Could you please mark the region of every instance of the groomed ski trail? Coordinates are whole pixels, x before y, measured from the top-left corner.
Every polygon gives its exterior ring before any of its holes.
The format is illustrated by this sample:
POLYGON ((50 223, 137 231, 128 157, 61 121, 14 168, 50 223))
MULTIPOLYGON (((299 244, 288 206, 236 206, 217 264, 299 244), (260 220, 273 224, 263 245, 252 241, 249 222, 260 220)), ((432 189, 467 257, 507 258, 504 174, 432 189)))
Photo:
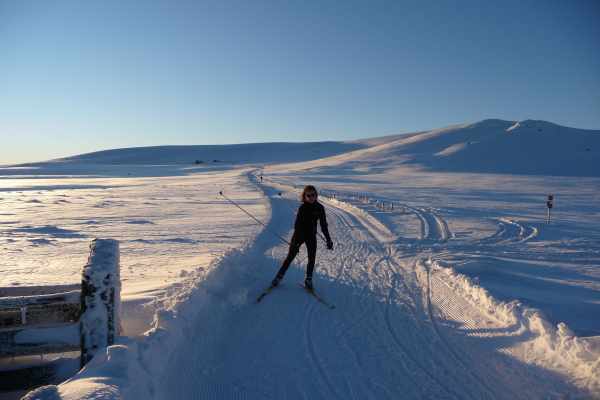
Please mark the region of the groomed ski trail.
MULTIPOLYGON (((305 256, 304 247, 280 286, 256 305, 255 299, 272 278, 288 249, 265 229, 243 255, 243 274, 228 277, 220 289, 223 294, 204 307, 190 326, 184 341, 178 344, 157 385, 156 398, 219 399, 512 399, 545 398, 577 393, 576 389, 552 372, 519 361, 501 351, 504 345, 520 338, 499 321, 494 321, 474 307, 455 307, 465 301, 443 285, 439 278, 431 274, 425 261, 436 257, 429 245, 449 240, 451 233, 442 217, 428 210, 413 208, 422 224, 422 246, 403 246, 402 238, 390 242, 364 213, 334 202, 324 201, 331 230, 336 246, 333 252, 327 251, 320 240, 318 249, 315 282, 316 291, 336 305, 336 310, 328 310, 296 285, 303 279, 305 256), (228 302, 227 292, 247 293, 246 301, 228 302), (470 333, 458 328, 466 320, 470 333)), ((297 204, 296 195, 290 188, 281 196, 282 187, 275 188, 264 185, 263 189, 271 204, 271 219, 266 227, 289 237, 297 204)))

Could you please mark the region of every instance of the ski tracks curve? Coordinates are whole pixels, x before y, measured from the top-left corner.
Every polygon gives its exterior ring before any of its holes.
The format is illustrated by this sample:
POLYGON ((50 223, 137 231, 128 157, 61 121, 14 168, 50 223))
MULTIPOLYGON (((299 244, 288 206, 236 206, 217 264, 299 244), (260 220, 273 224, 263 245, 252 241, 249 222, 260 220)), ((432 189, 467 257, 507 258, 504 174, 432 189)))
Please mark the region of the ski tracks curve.
MULTIPOLYGON (((506 368, 506 364, 491 351, 480 355, 469 349, 470 339, 466 336, 457 337, 442 318, 468 319, 476 314, 459 315, 439 299, 459 303, 461 299, 446 290, 426 268, 425 279, 421 274, 419 260, 434 256, 433 245, 446 242, 453 237, 446 221, 433 209, 406 206, 421 222, 421 246, 403 247, 396 241, 389 241, 388 233, 361 212, 334 202, 325 202, 336 245, 335 251, 329 253, 319 241, 315 284, 319 293, 337 306, 336 310, 328 310, 293 284, 303 276, 303 257, 299 257, 290 269, 283 284, 257 306, 249 297, 247 304, 234 307, 215 298, 215 308, 202 313, 188 341, 182 345, 166 367, 164 389, 156 398, 215 398, 358 399, 438 398, 445 399, 515 398, 519 396, 505 388, 506 381, 493 382, 497 368, 506 368), (476 369, 483 356, 493 360, 476 369)), ((246 277, 232 277, 230 283, 253 294, 262 288, 285 256, 286 247, 271 239, 257 244, 248 252, 246 277)), ((273 218, 269 226, 278 230, 292 218, 289 201, 265 188, 265 193, 271 200, 273 218)))
POLYGON ((516 242, 523 243, 528 241, 538 236, 539 231, 536 227, 524 224, 516 220, 503 217, 495 220, 498 225, 496 232, 490 236, 484 238, 479 241, 480 244, 489 245, 504 244, 508 244, 516 242))
MULTIPOLYGON (((545 386, 538 383, 546 373, 497 353, 497 347, 471 346, 463 334, 457 335, 451 332, 456 328, 448 328, 444 318, 453 318, 473 332, 475 336, 488 336, 488 330, 501 338, 515 335, 514 329, 497 320, 491 319, 475 307, 466 307, 469 311, 449 313, 444 303, 468 304, 459 296, 450 291, 443 291, 434 300, 433 291, 435 286, 438 291, 443 284, 434 285, 440 278, 433 278, 422 258, 439 257, 443 254, 434 247, 419 246, 416 253, 411 248, 408 259, 395 244, 380 243, 387 254, 377 261, 373 268, 385 268, 390 271, 387 275, 390 290, 385 303, 385 309, 381 310, 387 331, 398 349, 416 369, 425 373, 425 379, 436 385, 447 395, 458 398, 511 398, 527 398, 546 395, 553 385, 545 386), (419 350, 435 361, 436 367, 426 366, 405 344, 406 337, 398 336, 396 328, 399 324, 391 319, 392 302, 402 303, 407 314, 412 314, 412 321, 426 337, 432 338, 438 345, 429 353, 425 350, 426 344, 414 337, 411 344, 421 346, 419 350), (411 293, 412 302, 405 297, 400 299, 396 292, 411 293), (425 279, 419 277, 418 268, 425 269, 425 279), (453 385, 448 386, 446 379, 452 376, 453 385), (437 318, 443 318, 445 322, 441 325, 437 318), (456 386, 463 388, 458 392, 454 391, 456 386), (514 387, 509 384, 516 380, 514 387)), ((443 243, 454 237, 445 220, 432 209, 403 206, 412 211, 421 223, 421 239, 429 244, 443 243)), ((510 228, 510 232, 499 236, 502 240, 524 242, 537 235, 537 229, 508 219, 500 219, 501 223, 510 228)), ((367 231, 369 224, 363 224, 367 231)), ((436 397, 442 396, 439 392, 436 397)))

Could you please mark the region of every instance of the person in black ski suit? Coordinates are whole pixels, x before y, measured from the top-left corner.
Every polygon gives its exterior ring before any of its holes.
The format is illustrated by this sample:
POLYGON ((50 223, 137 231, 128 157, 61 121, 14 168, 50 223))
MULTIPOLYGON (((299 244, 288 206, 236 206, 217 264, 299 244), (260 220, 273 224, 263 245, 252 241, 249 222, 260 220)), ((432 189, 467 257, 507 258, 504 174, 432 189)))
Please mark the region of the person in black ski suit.
POLYGON ((272 283, 273 287, 277 286, 285 274, 291 263, 297 255, 302 244, 306 244, 308 256, 308 260, 306 272, 305 287, 310 290, 313 290, 312 277, 315 263, 317 244, 317 220, 320 222, 321 230, 326 239, 328 249, 333 250, 333 243, 329 233, 324 206, 317 201, 318 194, 316 189, 313 185, 309 185, 304 188, 301 197, 302 203, 298 210, 294 227, 294 232, 291 241, 288 254, 272 283))

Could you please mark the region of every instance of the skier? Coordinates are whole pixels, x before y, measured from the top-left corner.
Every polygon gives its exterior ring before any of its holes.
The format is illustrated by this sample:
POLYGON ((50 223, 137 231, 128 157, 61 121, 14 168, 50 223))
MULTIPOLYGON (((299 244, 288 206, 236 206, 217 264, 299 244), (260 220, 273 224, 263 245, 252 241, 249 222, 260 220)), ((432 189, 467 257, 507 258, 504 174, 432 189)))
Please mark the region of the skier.
POLYGON ((329 234, 324 207, 317 200, 318 194, 316 188, 311 185, 306 185, 302 193, 301 198, 302 203, 298 210, 294 227, 294 232, 291 241, 288 254, 277 274, 270 285, 275 288, 284 276, 291 263, 298 253, 301 245, 306 244, 308 256, 305 284, 306 289, 313 291, 312 277, 315 264, 317 241, 316 237, 317 233, 317 220, 319 220, 321 226, 321 230, 326 239, 328 249, 333 251, 333 243, 329 234))

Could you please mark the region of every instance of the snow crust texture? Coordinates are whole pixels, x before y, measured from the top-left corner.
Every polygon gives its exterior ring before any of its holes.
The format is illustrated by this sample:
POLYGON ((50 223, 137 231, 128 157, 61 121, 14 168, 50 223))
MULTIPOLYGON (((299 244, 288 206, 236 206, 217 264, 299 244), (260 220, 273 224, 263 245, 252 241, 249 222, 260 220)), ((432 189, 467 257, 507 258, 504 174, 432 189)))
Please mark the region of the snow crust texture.
POLYGON ((518 301, 504 302, 494 298, 488 291, 472 281, 469 277, 456 272, 451 266, 444 266, 439 262, 429 260, 420 266, 426 271, 429 280, 435 279, 468 301, 483 312, 509 326, 515 326, 515 333, 526 332, 534 337, 521 347, 510 350, 524 360, 544 367, 548 367, 568 373, 579 386, 589 388, 591 392, 600 393, 600 350, 598 338, 579 338, 562 322, 554 325, 546 319, 540 311, 522 304, 518 301))
MULTIPOLYGON (((116 389, 123 398, 353 398, 564 398, 586 398, 598 396, 598 351, 593 340, 575 336, 564 324, 553 325, 539 311, 515 301, 502 302, 465 275, 458 273, 447 260, 447 248, 458 237, 439 210, 397 202, 395 212, 377 214, 373 202, 363 202, 349 193, 338 192, 335 199, 325 199, 331 229, 335 234, 336 250, 328 254, 320 242, 319 247, 317 290, 337 307, 329 311, 293 283, 302 279, 303 257, 299 257, 283 284, 257 305, 254 301, 285 255, 287 249, 268 230, 279 230, 283 221, 291 218, 296 204, 297 190, 280 180, 261 187, 271 202, 269 224, 254 240, 214 261, 208 269, 196 271, 182 288, 160 306, 148 337, 110 347, 105 356, 96 357, 87 369, 58 389, 64 399, 71 385, 93 388, 85 382, 99 382, 94 376, 105 376, 104 384, 116 389), (394 213, 410 215, 421 224, 415 238, 391 237, 397 229, 389 224, 394 213)), ((509 233, 497 233, 495 242, 523 243, 534 239, 533 230, 502 220, 509 233)), ((82 398, 94 398, 88 393, 82 398)))
MULTIPOLYGON (((363 142, 370 147, 302 163, 276 164, 257 169, 162 167, 156 178, 78 178, 60 183, 22 177, 18 183, 0 183, 0 197, 6 197, 19 211, 2 211, 0 230, 6 233, 3 245, 11 260, 19 259, 18 247, 27 242, 32 254, 43 249, 45 255, 72 249, 71 243, 84 243, 98 227, 106 226, 123 245, 125 304, 139 302, 147 310, 144 335, 125 336, 94 357, 84 369, 63 385, 38 389, 39 394, 65 399, 119 398, 294 399, 566 399, 600 398, 600 325, 595 317, 600 311, 600 183, 597 170, 597 131, 572 130, 541 121, 487 121, 363 142), (335 246, 332 252, 319 240, 315 280, 316 291, 337 308, 329 310, 296 285, 303 280, 306 256, 303 248, 282 283, 258 304, 254 301, 271 280, 289 250, 276 236, 290 237, 300 189, 305 184, 315 184, 321 192, 335 246), (39 222, 27 213, 51 200, 56 212, 61 191, 85 193, 74 214, 60 222, 45 215, 39 222), (264 229, 216 194, 220 189, 267 225, 264 229), (551 222, 546 223, 546 195, 556 196, 551 222)), ((43 170, 51 171, 93 168, 66 161, 43 170)), ((12 283, 22 273, 4 261, 12 283)), ((159 170, 138 165, 130 170, 141 175, 159 170)), ((123 174, 123 166, 112 165, 105 174, 123 174)), ((136 316, 124 307, 124 323, 136 316)))

